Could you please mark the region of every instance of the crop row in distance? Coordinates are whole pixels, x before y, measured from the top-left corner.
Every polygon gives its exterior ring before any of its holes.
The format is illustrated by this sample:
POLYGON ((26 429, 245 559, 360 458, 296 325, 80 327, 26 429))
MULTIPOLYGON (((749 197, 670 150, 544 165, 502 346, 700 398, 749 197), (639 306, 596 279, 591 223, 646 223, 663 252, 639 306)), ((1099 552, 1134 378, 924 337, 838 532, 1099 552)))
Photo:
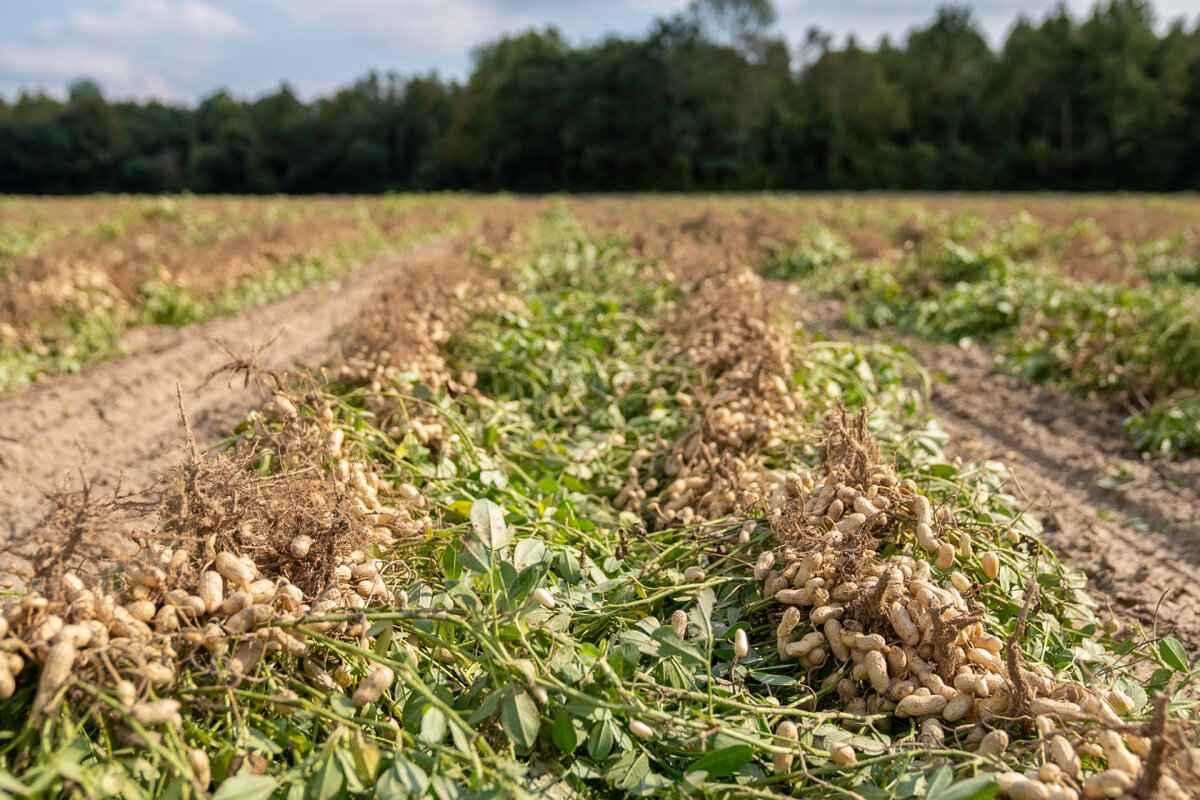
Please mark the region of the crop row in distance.
POLYGON ((759 264, 767 277, 793 281, 811 293, 846 301, 844 319, 854 327, 894 327, 938 341, 993 347, 1005 367, 1026 378, 1100 396, 1137 410, 1126 424, 1131 442, 1139 450, 1177 457, 1200 449, 1200 352, 1195 328, 1200 315, 1200 228, 1196 201, 1186 198, 855 196, 808 197, 599 199, 574 205, 586 218, 627 231, 641 247, 664 253, 682 242, 720 244, 731 258, 759 264))
POLYGON ((365 211, 381 226, 403 213, 454 201, 455 195, 392 195, 365 197, 225 196, 116 196, 80 197, 26 197, 0 196, 0 253, 6 258, 6 268, 21 271, 11 260, 42 255, 66 259, 75 254, 72 245, 113 243, 132 252, 137 238, 142 248, 169 258, 172 250, 199 249, 249 233, 274 228, 276 236, 286 232, 289 223, 322 219, 354 219, 365 211))
MULTIPOLYGON (((1010 340, 1034 340, 1010 359, 1014 369, 1041 380, 1060 380, 1079 388, 1121 392, 1145 412, 1131 420, 1130 434, 1139 448, 1176 453, 1195 449, 1200 404, 1187 389, 1195 366, 1187 322, 1196 305, 1191 287, 1200 277, 1200 244, 1195 203, 1184 198, 929 196, 815 196, 805 197, 598 199, 580 202, 580 211, 650 235, 678 234, 705 243, 740 238, 746 259, 766 260, 769 275, 815 274, 817 288, 857 298, 871 313, 852 307, 850 314, 857 324, 899 323, 935 338, 980 339, 1009 351, 1010 340), (1132 336, 1145 316, 1163 322, 1139 341, 1132 336), (1121 310, 1114 321, 1099 319, 1100 310, 1121 310), (830 269, 843 260, 869 269, 830 269), (923 301, 923 318, 915 318, 916 300, 923 301), (967 277, 972 291, 956 291, 967 277)), ((182 324, 274 297, 312 281, 325 279, 346 259, 356 262, 376 251, 379 238, 405 238, 430 219, 418 219, 434 205, 446 215, 448 205, 489 207, 488 201, 452 196, 398 196, 378 199, 113 198, 81 201, 8 199, 0 204, 0 271, 5 292, 0 387, 25 382, 43 371, 75 370, 89 360, 119 352, 120 331, 128 324, 182 324)))
POLYGON ((410 277, 365 318, 347 360, 286 387, 238 428, 221 453, 193 456, 165 481, 154 527, 136 535, 143 548, 134 558, 111 545, 145 498, 62 497, 25 579, 38 590, 8 602, 0 782, 14 795, 270 797, 607 795, 991 797, 1001 786, 1012 797, 1112 796, 1156 788, 1168 798, 1197 778, 1190 663, 1182 647, 1099 614, 1082 581, 1040 544, 1037 526, 1006 493, 998 465, 945 463, 940 430, 921 413, 908 359, 892 350, 812 342, 771 321, 769 295, 753 272, 720 266, 721 248, 690 251, 684 263, 650 259, 558 212, 472 251, 472 260, 410 277), (77 564, 115 562, 116 572, 73 571, 77 564))
POLYGON ((151 324, 184 325, 272 300, 313 283, 327 281, 371 259, 429 237, 464 228, 478 219, 479 211, 508 201, 435 196, 417 197, 400 196, 368 199, 234 199, 178 198, 75 201, 21 199, 6 203, 0 229, 0 392, 27 383, 45 373, 77 371, 92 361, 121 354, 123 333, 130 327, 151 324), (56 224, 54 212, 62 205, 75 212, 56 224))
POLYGON ((1152 280, 1195 280, 1200 252, 1200 204, 1193 198, 1047 195, 865 194, 664 196, 572 199, 573 209, 644 234, 677 232, 680 236, 717 241, 741 230, 769 250, 794 242, 814 222, 832 229, 858 259, 894 258, 923 239, 948 237, 973 249, 999 244, 1021 259, 1047 262, 1065 275, 1087 281, 1139 285, 1152 280))
MULTIPOLYGON (((1024 211, 995 220, 968 213, 919 213, 887 219, 868 203, 809 216, 797 224, 793 238, 780 245, 778 232, 761 242, 760 257, 764 276, 795 282, 811 294, 846 301, 843 319, 854 328, 896 328, 935 341, 992 348, 1006 369, 1027 379, 1100 396, 1137 410, 1126 423, 1131 442, 1138 450, 1177 457, 1200 452, 1200 250, 1193 217, 1159 219, 1146 207, 1142 235, 1158 238, 1117 240, 1103 233, 1099 223, 1087 215, 1057 229, 1024 211), (891 239, 878 233, 891 229, 891 239)), ((723 227, 715 220, 708 220, 713 231, 723 227)))

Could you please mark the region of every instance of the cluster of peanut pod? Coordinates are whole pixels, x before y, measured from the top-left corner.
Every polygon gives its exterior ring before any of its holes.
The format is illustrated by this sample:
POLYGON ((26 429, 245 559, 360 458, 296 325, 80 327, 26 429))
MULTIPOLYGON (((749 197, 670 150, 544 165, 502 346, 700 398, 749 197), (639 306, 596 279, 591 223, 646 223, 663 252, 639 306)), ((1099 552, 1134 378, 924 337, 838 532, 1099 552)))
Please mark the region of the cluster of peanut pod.
POLYGON ((784 377, 791 354, 791 339, 770 321, 761 277, 744 267, 730 267, 700 282, 681 323, 684 335, 666 348, 664 360, 691 364, 701 382, 714 382, 718 391, 708 399, 680 391, 672 399, 677 407, 692 412, 691 428, 670 443, 660 442, 655 452, 638 450, 627 467, 626 482, 616 497, 616 507, 639 513, 650 511, 663 521, 683 524, 727 516, 738 508, 753 507, 772 494, 784 477, 782 472, 764 468, 754 455, 796 439, 805 401, 803 392, 790 390, 784 377), (641 468, 656 453, 666 460, 662 469, 671 482, 662 483, 654 476, 639 481, 641 468))
MULTIPOLYGON (((297 450, 318 463, 332 462, 332 491, 328 493, 343 498, 346 509, 362 523, 367 534, 366 545, 389 546, 398 538, 419 532, 433 524, 428 515, 415 512, 424 507, 424 500, 417 488, 407 482, 394 487, 396 498, 404 507, 385 504, 379 495, 385 481, 371 462, 362 460, 346 445, 344 428, 337 424, 332 407, 327 399, 319 397, 302 398, 291 392, 276 392, 264 409, 262 418, 255 418, 259 435, 267 435, 285 450, 297 450), (311 400, 312 415, 301 415, 297 409, 307 400, 311 400), (267 421, 276 426, 268 431, 267 421)), ((422 443, 428 443, 431 436, 444 436, 441 426, 431 422, 423 426, 415 416, 410 422, 411 429, 420 431, 422 443)), ((307 498, 314 509, 329 508, 332 502, 323 491, 312 491, 307 498)))
MULTIPOLYGON (((1045 764, 1034 774, 1003 773, 1000 782, 1005 795, 1022 800, 1062 800, 1124 796, 1133 791, 1150 748, 1149 738, 1135 733, 1122 715, 1134 710, 1133 701, 1121 691, 1062 679, 1044 664, 1015 665, 1028 696, 1026 708, 1016 709, 1017 691, 1005 640, 989 631, 984 608, 965 599, 974 582, 954 565, 975 555, 969 534, 958 530, 956 547, 936 530, 949 516, 936 510, 911 480, 899 480, 890 466, 875 466, 860 484, 841 472, 789 474, 771 498, 769 516, 784 546, 760 554, 754 570, 766 596, 785 606, 776 632, 779 657, 809 669, 823 666, 832 657, 838 666, 827 679, 845 711, 855 714, 890 715, 922 721, 923 737, 943 738, 945 725, 965 729, 965 741, 977 744, 977 753, 1001 762, 1010 740, 1002 725, 1015 714, 1034 718, 1045 750, 1045 764), (874 550, 846 548, 850 538, 868 532, 874 540, 896 540, 910 526, 915 527, 916 556, 902 553, 881 560, 874 550), (1084 760, 1093 770, 1084 775, 1084 760)), ((996 577, 999 560, 990 550, 979 555, 979 570, 988 581, 996 577)), ((1159 797, 1188 797, 1170 776, 1162 776, 1159 797)), ((854 763, 854 750, 840 742, 829 751, 837 763, 854 763)), ((794 723, 784 720, 776 734, 783 740, 795 739, 794 723)), ((792 762, 781 754, 776 768, 787 772, 792 762)))
MULTIPOLYGON (((352 553, 337 566, 335 583, 313 600, 285 578, 263 576, 250 558, 222 550, 193 570, 188 552, 163 548, 121 575, 122 589, 107 591, 98 583, 89 586, 75 573, 66 574, 53 600, 34 590, 6 605, 0 618, 0 697, 12 696, 16 676, 30 663, 41 665, 33 710, 42 714, 75 677, 109 685, 128 711, 143 727, 179 723, 177 701, 143 699, 170 691, 177 678, 177 665, 183 656, 206 651, 217 668, 232 677, 248 674, 268 652, 281 651, 298 659, 308 656, 310 647, 302 635, 282 623, 304 620, 315 630, 354 638, 366 634, 361 622, 321 622, 320 617, 373 606, 405 604, 405 598, 394 596, 383 581, 384 564, 360 551, 352 553)), ((291 541, 291 556, 303 560, 312 544, 305 536, 291 541)))

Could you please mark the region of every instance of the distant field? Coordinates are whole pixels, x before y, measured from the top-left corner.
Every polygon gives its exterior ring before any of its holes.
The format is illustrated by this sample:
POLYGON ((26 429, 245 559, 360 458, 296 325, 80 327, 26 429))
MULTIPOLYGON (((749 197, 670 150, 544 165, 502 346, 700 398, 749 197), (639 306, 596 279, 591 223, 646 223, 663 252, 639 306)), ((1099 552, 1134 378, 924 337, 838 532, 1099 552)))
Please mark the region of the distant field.
MULTIPOLYGON (((929 339, 993 347, 1008 370, 1033 380, 1112 397, 1131 411, 1130 435, 1140 448, 1174 453, 1200 450, 1200 199, 1190 196, 863 195, 598 197, 568 201, 581 216, 660 249, 715 242, 769 278, 791 281, 808 293, 845 302, 844 320, 856 328, 894 328, 929 339)), ((90 361, 121 353, 123 331, 144 324, 182 325, 280 297, 304 285, 329 279, 385 251, 480 220, 498 200, 483 197, 437 195, 346 198, 122 197, 0 200, 0 391, 50 372, 76 371, 90 361)))
POLYGON ((370 259, 422 239, 460 229, 476 221, 487 200, 435 195, 419 197, 319 198, 104 197, 77 199, 0 198, 0 391, 27 383, 44 373, 77 371, 89 362, 122 353, 121 335, 130 327, 152 324, 182 325, 279 298, 303 286, 332 279, 370 259))

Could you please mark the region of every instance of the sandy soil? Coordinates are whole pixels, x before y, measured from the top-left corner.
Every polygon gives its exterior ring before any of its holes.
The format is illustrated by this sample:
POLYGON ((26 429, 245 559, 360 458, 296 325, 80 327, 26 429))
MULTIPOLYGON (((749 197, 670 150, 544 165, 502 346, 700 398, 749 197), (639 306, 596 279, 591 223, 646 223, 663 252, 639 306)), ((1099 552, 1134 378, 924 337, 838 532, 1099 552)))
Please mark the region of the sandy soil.
MULTIPOLYGON (((996 459, 1008 465, 1014 475, 1013 493, 1029 499, 1046 529, 1045 542, 1070 566, 1084 571, 1120 620, 1138 619, 1148 631, 1177 635, 1193 652, 1200 651, 1200 458, 1175 463, 1160 459, 1145 460, 1127 445, 1122 428, 1123 413, 1116 409, 1029 384, 996 371, 987 352, 925 343, 887 331, 859 337, 903 345, 934 375, 931 411, 951 436, 949 452, 970 459, 996 459)), ((807 327, 840 339, 854 339, 857 335, 836 325, 840 309, 828 300, 813 302, 796 294, 791 305, 807 327)))
POLYGON ((942 347, 921 354, 937 356, 923 361, 946 376, 934 384, 933 410, 964 457, 999 459, 1009 465, 1016 479, 1015 489, 1037 504, 1049 544, 1067 564, 1084 571, 1094 586, 1114 600, 1116 614, 1136 618, 1149 630, 1174 633, 1196 651, 1200 646, 1200 462, 1144 461, 1125 449, 1120 415, 994 373, 983 354, 942 347))
POLYGON ((44 513, 43 493, 56 486, 78 486, 82 474, 94 477, 96 487, 134 489, 146 486, 178 459, 184 437, 175 387, 181 387, 190 423, 202 445, 220 440, 259 399, 255 390, 219 377, 201 388, 208 374, 231 360, 219 342, 242 354, 275 340, 259 359, 268 368, 286 370, 297 364, 319 364, 334 352, 337 332, 352 323, 366 303, 406 271, 417 270, 462 252, 467 233, 420 246, 363 267, 338 284, 313 286, 274 303, 187 327, 135 329, 128 334, 129 356, 94 365, 81 374, 55 377, 0 397, 0 538, 19 537, 32 528, 44 513))

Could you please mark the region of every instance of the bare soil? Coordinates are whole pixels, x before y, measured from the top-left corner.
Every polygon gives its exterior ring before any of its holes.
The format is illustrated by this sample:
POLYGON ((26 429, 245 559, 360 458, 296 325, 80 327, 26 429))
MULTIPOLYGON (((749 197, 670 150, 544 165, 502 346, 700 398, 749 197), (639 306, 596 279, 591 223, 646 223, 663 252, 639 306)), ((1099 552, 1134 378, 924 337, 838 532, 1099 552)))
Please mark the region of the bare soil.
POLYGON ((131 354, 117 360, 97 364, 80 374, 54 377, 0 397, 0 538, 19 537, 31 529, 45 512, 44 492, 57 487, 77 487, 83 475, 91 477, 97 489, 138 489, 146 486, 178 460, 184 436, 176 387, 180 387, 190 424, 202 445, 217 442, 261 399, 256 389, 219 378, 205 384, 206 376, 231 360, 219 342, 244 355, 274 340, 258 359, 267 369, 286 370, 297 364, 319 364, 336 351, 337 333, 352 326, 369 302, 410 275, 432 270, 437 263, 459 258, 470 234, 460 234, 386 258, 341 277, 342 283, 313 286, 274 303, 184 328, 137 328, 126 335, 131 354))
POLYGON ((951 436, 949 455, 1002 461, 1012 470, 1012 493, 1027 500, 1045 527, 1045 541, 1067 565, 1086 572, 1091 586, 1101 592, 1119 620, 1137 619, 1147 631, 1178 636, 1192 652, 1200 651, 1200 460, 1144 459, 1127 445, 1122 428, 1124 414, 1118 409, 1030 384, 996 371, 987 351, 924 343, 886 331, 860 337, 835 323, 841 307, 825 298, 817 302, 796 294, 791 307, 810 330, 825 332, 832 338, 864 338, 902 345, 934 376, 931 411, 951 436))
POLYGON ((983 353, 937 347, 934 367, 946 377, 934 384, 933 410, 964 456, 1000 459, 1010 466, 1015 478, 1014 489, 1035 503, 1046 529, 1046 541, 1066 563, 1085 572, 1093 585, 1111 597, 1123 614, 1139 619, 1148 630, 1179 635, 1193 650, 1200 649, 1200 463, 1193 460, 1176 464, 1164 461, 1145 461, 1125 450, 1120 414, 994 373, 983 353))

